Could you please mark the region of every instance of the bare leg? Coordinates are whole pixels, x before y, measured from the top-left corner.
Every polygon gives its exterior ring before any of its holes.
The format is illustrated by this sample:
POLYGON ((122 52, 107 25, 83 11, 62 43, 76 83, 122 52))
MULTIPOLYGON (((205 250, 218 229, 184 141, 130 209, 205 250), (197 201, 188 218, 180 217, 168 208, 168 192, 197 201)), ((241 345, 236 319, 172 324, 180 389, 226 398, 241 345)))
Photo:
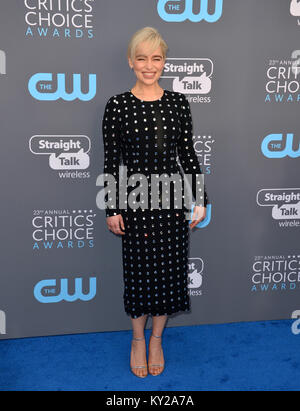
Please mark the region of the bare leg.
POLYGON ((161 336, 164 330, 165 325, 168 317, 167 315, 162 315, 164 316, 153 316, 152 319, 152 333, 157 336, 161 336))
MULTIPOLYGON (((164 362, 162 347, 162 339, 160 338, 151 337, 149 345, 149 357, 148 364, 163 364, 164 362)), ((163 316, 153 316, 152 321, 153 321, 152 328, 152 334, 156 336, 162 336, 163 331, 168 317, 167 315, 163 316)), ((149 372, 154 375, 160 374, 163 368, 162 366, 152 366, 154 367, 149 366, 149 372)))
POLYGON ((135 318, 131 318, 133 331, 133 337, 135 338, 139 338, 144 337, 144 331, 147 318, 149 316, 145 315, 134 319, 135 318))
MULTIPOLYGON (((137 341, 138 340, 132 340, 131 351, 131 366, 138 366, 147 365, 146 350, 146 346, 145 339, 137 341)), ((144 338, 144 332, 145 326, 147 319, 147 315, 144 315, 135 319, 131 317, 133 332, 133 338, 144 338)), ((141 368, 139 369, 137 368, 132 371, 138 376, 147 376, 147 368, 141 368)))

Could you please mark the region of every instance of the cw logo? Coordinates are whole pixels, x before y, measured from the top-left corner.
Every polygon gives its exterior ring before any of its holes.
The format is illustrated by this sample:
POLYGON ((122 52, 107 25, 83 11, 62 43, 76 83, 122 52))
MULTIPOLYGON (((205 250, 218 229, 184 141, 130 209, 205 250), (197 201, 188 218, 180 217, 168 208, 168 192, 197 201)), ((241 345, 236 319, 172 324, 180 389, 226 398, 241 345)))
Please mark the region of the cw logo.
MULTIPOLYGON (((212 206, 211 204, 207 204, 206 209, 206 216, 204 220, 198 223, 196 227, 200 228, 204 228, 205 227, 210 223, 212 216, 212 206)), ((189 223, 193 222, 192 221, 191 219, 193 215, 194 204, 191 205, 190 213, 188 213, 188 217, 190 218, 189 223)))
POLYGON ((0 50, 0 76, 1 74, 5 75, 6 73, 6 55, 4 51, 0 50))
POLYGON ((5 335, 6 333, 6 315, 4 311, 0 311, 0 335, 5 335))
POLYGON ((182 22, 186 20, 189 20, 193 22, 199 22, 204 20, 210 23, 214 23, 221 18, 223 10, 223 0, 214 0, 215 4, 215 10, 213 14, 209 14, 208 0, 198 0, 198 2, 194 0, 158 0, 157 9, 159 14, 162 19, 168 22, 182 22), (194 3, 200 3, 200 9, 198 14, 193 13, 194 3))
POLYGON ((300 142, 297 150, 294 150, 293 147, 294 134, 290 133, 286 133, 286 140, 282 134, 270 134, 265 137, 261 145, 261 149, 263 154, 268 158, 282 158, 287 157, 296 158, 300 157, 300 142), (284 145, 284 140, 286 141, 284 145))
POLYGON ((90 301, 95 298, 96 294, 97 281, 96 278, 89 278, 89 289, 90 289, 88 294, 83 294, 82 287, 82 278, 75 278, 75 291, 73 295, 70 295, 68 289, 68 279, 61 279, 60 284, 60 289, 57 295, 57 289, 56 280, 45 280, 40 282, 35 286, 34 291, 34 295, 37 300, 42 303, 58 303, 62 301, 70 302, 74 302, 78 300, 85 301, 90 301))
POLYGON ((69 93, 66 92, 66 81, 65 74, 61 73, 57 73, 57 85, 55 90, 52 83, 53 81, 53 77, 52 73, 36 73, 29 79, 28 89, 31 95, 36 99, 42 101, 55 101, 61 98, 66 101, 73 101, 77 99, 84 101, 90 101, 95 97, 96 93, 97 81, 96 74, 89 74, 89 91, 84 94, 81 89, 81 74, 73 74, 73 92, 69 93))

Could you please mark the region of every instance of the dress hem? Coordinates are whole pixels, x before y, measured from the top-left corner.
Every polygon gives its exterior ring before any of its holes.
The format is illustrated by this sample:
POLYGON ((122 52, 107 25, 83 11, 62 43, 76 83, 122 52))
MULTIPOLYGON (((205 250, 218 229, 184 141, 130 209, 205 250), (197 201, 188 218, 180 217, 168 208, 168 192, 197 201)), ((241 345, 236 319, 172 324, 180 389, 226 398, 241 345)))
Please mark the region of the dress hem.
POLYGON ((131 316, 131 318, 135 319, 145 315, 156 316, 171 315, 180 312, 189 312, 191 311, 191 307, 190 306, 187 308, 179 308, 172 310, 169 309, 157 311, 158 310, 155 311, 151 309, 148 309, 142 310, 134 314, 132 312, 125 310, 126 314, 130 316, 131 316))

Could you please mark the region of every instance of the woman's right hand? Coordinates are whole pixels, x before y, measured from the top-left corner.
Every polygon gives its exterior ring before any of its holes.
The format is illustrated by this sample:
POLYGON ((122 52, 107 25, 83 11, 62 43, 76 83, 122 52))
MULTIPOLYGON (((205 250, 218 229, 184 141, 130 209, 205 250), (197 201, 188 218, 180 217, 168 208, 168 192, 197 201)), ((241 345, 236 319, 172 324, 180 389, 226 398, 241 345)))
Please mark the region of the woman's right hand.
POLYGON ((111 216, 106 218, 108 229, 114 233, 124 235, 125 233, 125 228, 123 218, 121 214, 117 214, 119 215, 111 216), (121 227, 123 231, 121 231, 121 227))

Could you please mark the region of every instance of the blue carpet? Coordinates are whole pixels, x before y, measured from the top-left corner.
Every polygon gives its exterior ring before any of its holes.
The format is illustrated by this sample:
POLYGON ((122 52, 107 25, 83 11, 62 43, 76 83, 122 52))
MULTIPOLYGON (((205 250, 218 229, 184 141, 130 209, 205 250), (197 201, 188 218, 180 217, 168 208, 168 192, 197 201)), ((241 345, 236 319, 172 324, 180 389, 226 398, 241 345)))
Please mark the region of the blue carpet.
MULTIPOLYGON (((162 375, 154 377, 150 375, 144 379, 137 378, 129 371, 129 359, 131 336, 131 331, 113 332, 8 340, 0 340, 0 391, 19 390, 47 390, 53 391, 84 390, 141 391, 145 390, 156 391, 170 390, 174 391, 189 390, 193 391, 212 390, 300 390, 300 352, 299 348, 300 336, 295 336, 291 331, 292 320, 256 322, 165 328, 163 343, 166 367, 162 375)), ((148 343, 150 330, 146 330, 146 338, 148 343)))

